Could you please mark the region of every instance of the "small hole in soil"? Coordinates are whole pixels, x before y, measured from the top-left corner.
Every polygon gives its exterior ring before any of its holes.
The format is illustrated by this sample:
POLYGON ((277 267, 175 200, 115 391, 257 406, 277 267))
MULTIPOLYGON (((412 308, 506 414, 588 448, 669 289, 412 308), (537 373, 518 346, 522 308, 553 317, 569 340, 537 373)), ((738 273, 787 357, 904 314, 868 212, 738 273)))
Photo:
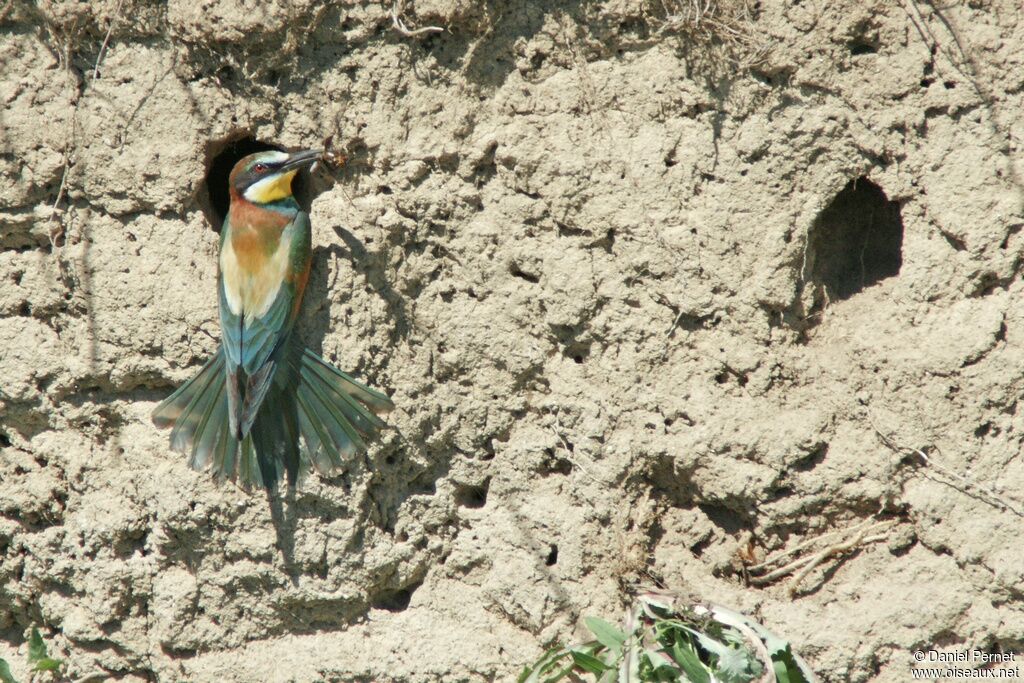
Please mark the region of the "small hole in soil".
POLYGON ((489 481, 485 480, 481 486, 476 486, 461 484, 456 486, 454 495, 457 506, 477 509, 486 506, 489 485, 489 481))
POLYGON ((0 432, 0 447, 7 447, 11 446, 11 441, 8 435, 4 433, 0 432))
POLYGON ((810 315, 823 309, 826 301, 844 300, 885 279, 899 274, 902 264, 902 244, 904 229, 898 202, 889 200, 881 188, 864 176, 849 182, 816 219, 809 232, 805 275, 815 287, 814 302, 810 315))
MULTIPOLYGON (((210 160, 199 194, 198 201, 211 226, 216 232, 220 232, 230 204, 228 180, 234 165, 243 158, 253 153, 270 150, 277 151, 286 151, 281 145, 259 140, 250 135, 243 135, 209 143, 207 155, 210 160)), ((308 211, 310 202, 308 186, 308 171, 302 171, 293 180, 293 193, 301 206, 308 211)))
POLYGON ((518 278, 533 284, 539 283, 540 277, 537 275, 523 271, 516 262, 509 265, 509 273, 518 278))
POLYGON ((858 56, 877 53, 878 47, 865 40, 855 40, 848 45, 851 56, 858 56))
POLYGON ((381 609, 393 612, 397 612, 404 611, 410 604, 412 595, 422 582, 418 582, 407 587, 392 591, 388 591, 379 595, 372 605, 375 609, 381 609))
POLYGON ((572 463, 567 459, 556 456, 554 449, 549 448, 545 450, 545 458, 541 464, 538 471, 543 476, 547 476, 552 474, 569 475, 572 471, 572 463))
POLYGON ((545 566, 552 566, 556 564, 558 560, 558 546, 554 544, 551 544, 547 555, 545 559, 545 566))
POLYGON ((565 357, 572 359, 575 364, 584 364, 590 356, 590 342, 569 341, 563 349, 562 352, 565 357))

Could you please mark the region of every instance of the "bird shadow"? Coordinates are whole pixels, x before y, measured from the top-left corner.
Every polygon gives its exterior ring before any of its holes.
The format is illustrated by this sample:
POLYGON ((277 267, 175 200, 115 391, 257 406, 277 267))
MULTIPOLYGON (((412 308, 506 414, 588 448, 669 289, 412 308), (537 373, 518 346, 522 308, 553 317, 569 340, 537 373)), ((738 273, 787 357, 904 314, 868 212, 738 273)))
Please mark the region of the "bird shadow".
POLYGON ((389 321, 388 344, 392 346, 409 337, 413 327, 413 319, 406 300, 388 281, 383 260, 380 254, 368 250, 363 242, 351 232, 336 225, 333 229, 343 244, 335 243, 315 248, 303 309, 297 331, 302 342, 315 353, 322 354, 323 343, 331 324, 330 305, 352 301, 351 291, 337 291, 337 268, 332 276, 330 264, 333 259, 347 260, 355 273, 361 274, 370 291, 381 298, 387 306, 389 321))
POLYGON ((266 492, 271 521, 275 531, 276 545, 281 554, 285 570, 293 586, 299 586, 300 569, 295 565, 295 535, 297 523, 297 511, 295 497, 295 484, 288 481, 283 490, 277 485, 268 488, 266 492))
MULTIPOLYGON (((332 228, 340 241, 315 248, 301 314, 296 330, 299 342, 314 352, 322 356, 325 337, 332 326, 331 305, 344 304, 352 299, 352 291, 337 283, 337 268, 331 268, 332 259, 347 260, 356 274, 352 287, 366 285, 368 294, 379 296, 387 306, 389 326, 388 345, 393 347, 411 334, 413 323, 407 301, 388 281, 385 262, 381 254, 369 250, 364 242, 351 232, 339 226, 332 228)), ((267 491, 267 502, 276 537, 276 545, 292 585, 298 585, 304 570, 295 561, 296 542, 295 537, 298 521, 306 513, 307 499, 296 500, 296 484, 284 482, 267 491)), ((387 440, 383 449, 372 461, 365 459, 348 464, 357 471, 361 468, 375 470, 382 465, 377 460, 388 460, 387 470, 411 466, 406 460, 410 444, 400 434, 398 440, 387 440)), ((389 509, 399 505, 404 496, 399 496, 399 500, 375 501, 381 509, 368 513, 368 521, 386 528, 393 515, 389 509)), ((427 482, 411 483, 405 496, 432 487, 432 481, 439 476, 432 471, 418 472, 418 478, 425 478, 427 482)), ((375 378, 361 368, 340 368, 364 376, 370 386, 376 385, 375 378)), ((323 186, 315 182, 309 185, 308 202, 323 191, 323 186)))

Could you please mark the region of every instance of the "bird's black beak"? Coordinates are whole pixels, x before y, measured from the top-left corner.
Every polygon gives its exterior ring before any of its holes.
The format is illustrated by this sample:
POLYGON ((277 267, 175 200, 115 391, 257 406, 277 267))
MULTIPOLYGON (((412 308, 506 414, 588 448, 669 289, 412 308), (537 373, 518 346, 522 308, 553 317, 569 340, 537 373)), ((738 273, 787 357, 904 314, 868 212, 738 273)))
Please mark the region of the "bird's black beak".
POLYGON ((303 150, 292 154, 278 167, 280 171, 286 171, 294 169, 300 169, 311 165, 320 159, 323 153, 323 150, 303 150))

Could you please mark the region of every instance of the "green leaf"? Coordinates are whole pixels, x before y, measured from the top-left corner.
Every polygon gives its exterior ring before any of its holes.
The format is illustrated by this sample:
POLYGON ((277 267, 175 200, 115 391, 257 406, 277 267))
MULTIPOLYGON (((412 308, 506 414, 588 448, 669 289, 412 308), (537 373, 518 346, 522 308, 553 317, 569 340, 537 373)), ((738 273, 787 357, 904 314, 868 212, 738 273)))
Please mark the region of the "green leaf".
POLYGON ((711 672, 700 659, 691 641, 684 638, 672 643, 671 654, 673 659, 683 671, 689 681, 693 683, 711 683, 711 672))
POLYGON ((652 592, 648 592, 637 596, 642 610, 650 619, 655 620, 669 618, 673 614, 672 607, 672 599, 668 596, 652 592))
POLYGON ((772 660, 772 664, 780 683, 805 683, 816 683, 817 678, 803 659, 793 651, 789 642, 771 631, 759 623, 741 614, 720 606, 713 606, 712 610, 714 618, 720 622, 734 627, 738 623, 743 623, 751 629, 763 640, 772 660), (781 661, 784 666, 786 679, 779 675, 781 661))
POLYGON ((773 667, 776 683, 796 683, 796 681, 791 680, 789 676, 789 671, 787 666, 783 661, 773 660, 773 667))
POLYGON ((584 622, 601 644, 617 654, 621 651, 626 635, 616 627, 609 623, 597 617, 587 617, 584 622))
POLYGON ((717 658, 724 656, 729 648, 723 643, 702 632, 686 626, 682 626, 682 629, 688 633, 696 639, 698 644, 707 652, 717 658))
POLYGON ((50 658, 45 644, 37 628, 33 627, 30 635, 29 642, 28 662, 33 671, 56 671, 64 664, 61 660, 50 658))
POLYGON ((781 654, 789 652, 790 648, 789 642, 766 629, 763 628, 759 630, 755 629, 762 638, 768 651, 770 656, 774 658, 777 654, 781 654))
POLYGON ((596 616, 589 616, 583 621, 594 635, 597 641, 616 654, 623 652, 623 643, 626 642, 626 634, 596 616))
POLYGON ((588 673, 601 674, 610 668, 606 664, 596 657, 580 649, 572 649, 571 654, 574 664, 588 673))
POLYGON ((63 664, 62 660, 53 659, 53 658, 46 657, 35 662, 34 671, 57 671, 63 664))
POLYGON ((33 627, 29 639, 28 660, 30 665, 34 665, 38 662, 47 658, 48 654, 47 649, 37 628, 33 627))
POLYGON ((651 667, 655 669, 662 667, 672 667, 671 660, 666 655, 656 650, 649 648, 644 648, 643 654, 650 663, 651 667))
POLYGON ((516 683, 554 683, 565 676, 572 669, 572 665, 560 672, 552 673, 560 661, 570 653, 562 647, 553 647, 548 650, 531 666, 524 667, 518 678, 516 683))
POLYGON ((809 671, 805 671, 800 662, 795 656, 787 643, 786 648, 772 653, 772 661, 773 667, 778 683, 809 683, 814 680, 813 675, 809 671))
POLYGON ((755 678, 760 671, 760 667, 755 668, 756 663, 746 649, 740 648, 728 648, 725 653, 719 656, 716 665, 716 675, 725 683, 748 683, 755 678))
POLYGON ((4 659, 0 658, 0 683, 17 683, 16 679, 13 676, 7 663, 4 659))

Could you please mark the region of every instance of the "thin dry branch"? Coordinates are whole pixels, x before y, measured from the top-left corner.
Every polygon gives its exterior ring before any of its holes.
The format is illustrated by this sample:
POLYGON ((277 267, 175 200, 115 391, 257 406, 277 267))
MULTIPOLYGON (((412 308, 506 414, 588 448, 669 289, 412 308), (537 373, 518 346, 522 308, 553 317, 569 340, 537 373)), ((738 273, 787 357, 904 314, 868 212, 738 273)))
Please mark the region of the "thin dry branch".
MULTIPOLYGON (((758 572, 766 570, 774 565, 778 564, 788 557, 795 555, 808 548, 810 548, 843 533, 844 530, 836 529, 821 535, 811 538, 802 542, 791 548, 779 552, 766 559, 759 564, 751 565, 748 569, 753 572, 758 572)), ((869 523, 864 521, 862 524, 869 523)))
POLYGON ((414 37, 430 33, 444 32, 444 28, 435 26, 427 26, 415 29, 409 29, 402 18, 404 11, 404 0, 394 0, 391 10, 391 14, 393 26, 400 34, 406 37, 414 37))
POLYGON ((719 41, 734 48, 742 48, 746 53, 736 62, 748 67, 763 62, 771 48, 771 43, 764 39, 763 35, 752 28, 754 13, 751 3, 745 0, 724 3, 719 0, 660 0, 664 15, 664 23, 660 30, 685 33, 703 42, 719 41))
POLYGON ((113 16, 110 20, 104 39, 102 43, 94 66, 93 79, 95 80, 99 78, 99 68, 108 46, 112 31, 115 25, 120 18, 120 13, 123 0, 118 0, 113 16))
POLYGON ((869 422, 876 433, 886 446, 898 453, 916 456, 923 464, 949 478, 960 485, 953 487, 976 498, 981 501, 998 509, 1010 512, 1020 517, 1024 517, 1024 511, 1008 502, 1009 496, 997 492, 991 488, 973 481, 961 474, 944 466, 928 455, 922 449, 909 447, 897 442, 881 430, 870 417, 869 422))
POLYGON ((869 519, 847 529, 831 531, 803 542, 792 548, 777 554, 763 562, 747 569, 752 572, 762 571, 802 551, 818 545, 827 540, 830 541, 829 545, 812 553, 798 558, 763 575, 750 577, 750 584, 758 586, 766 585, 791 574, 795 574, 789 585, 789 594, 794 595, 803 579, 812 571, 830 558, 840 555, 868 544, 884 540, 888 537, 888 530, 893 524, 892 520, 880 521, 869 519), (837 541, 831 541, 837 536, 841 538, 837 541))
POLYGON ((565 459, 569 461, 572 465, 593 481, 603 485, 608 486, 609 482, 604 481, 603 477, 596 476, 580 463, 574 456, 576 455, 573 449, 563 435, 564 428, 557 416, 553 415, 555 424, 550 427, 553 433, 559 440, 565 452, 565 459))
POLYGON ((854 537, 825 549, 813 557, 793 578, 790 582, 788 590, 791 597, 795 596, 802 581, 806 576, 823 562, 831 557, 836 556, 875 542, 886 540, 888 535, 884 533, 865 537, 866 529, 857 533, 854 537))

